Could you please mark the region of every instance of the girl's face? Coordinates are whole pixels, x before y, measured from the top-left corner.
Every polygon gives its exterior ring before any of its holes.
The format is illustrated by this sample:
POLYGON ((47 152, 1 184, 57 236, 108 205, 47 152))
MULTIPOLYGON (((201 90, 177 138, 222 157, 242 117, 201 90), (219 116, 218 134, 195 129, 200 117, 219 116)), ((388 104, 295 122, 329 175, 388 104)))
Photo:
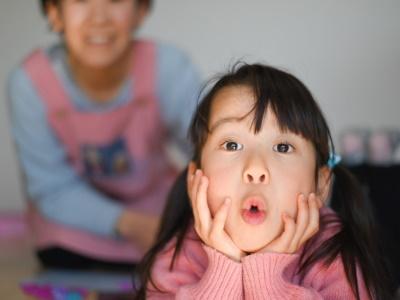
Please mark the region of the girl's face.
POLYGON ((54 30, 62 33, 71 58, 83 65, 96 68, 102 68, 110 66, 126 55, 129 51, 132 31, 140 25, 146 14, 148 9, 143 5, 138 5, 136 0, 61 0, 60 6, 50 5, 48 8, 48 18, 54 30))
POLYGON ((307 195, 312 192, 316 192, 315 172, 316 164, 316 155, 312 144, 302 137, 290 132, 282 132, 272 111, 268 109, 261 129, 256 135, 251 125, 254 114, 250 112, 254 104, 254 97, 250 88, 244 86, 225 87, 216 94, 212 104, 209 125, 210 133, 202 150, 201 161, 201 166, 204 173, 209 179, 208 202, 212 216, 218 210, 226 197, 231 198, 232 203, 225 226, 226 231, 241 250, 248 252, 254 252, 274 240, 283 230, 282 212, 285 212, 295 218, 297 210, 297 198, 300 193, 307 195))

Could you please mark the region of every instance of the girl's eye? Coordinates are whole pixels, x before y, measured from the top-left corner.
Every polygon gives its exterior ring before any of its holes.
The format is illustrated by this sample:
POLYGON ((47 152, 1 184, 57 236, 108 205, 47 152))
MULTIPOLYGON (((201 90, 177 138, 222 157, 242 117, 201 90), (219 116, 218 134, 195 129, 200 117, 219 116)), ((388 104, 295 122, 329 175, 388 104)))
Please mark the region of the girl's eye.
POLYGON ((280 153, 289 153, 293 151, 293 146, 287 143, 280 143, 273 146, 273 150, 280 153))
POLYGON ((241 150, 243 149, 243 145, 236 142, 230 141, 226 141, 228 142, 224 142, 222 146, 225 150, 230 151, 236 151, 241 150))

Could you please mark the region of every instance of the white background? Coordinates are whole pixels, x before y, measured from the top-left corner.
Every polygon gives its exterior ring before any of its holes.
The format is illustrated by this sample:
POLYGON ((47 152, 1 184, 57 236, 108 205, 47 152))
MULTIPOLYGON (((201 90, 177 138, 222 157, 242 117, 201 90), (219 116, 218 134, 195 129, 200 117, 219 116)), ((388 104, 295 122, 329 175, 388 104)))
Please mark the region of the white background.
MULTIPOLYGON (((296 1, 282 0, 250 0, 246 1, 232 0, 157 0, 151 14, 141 30, 142 35, 173 43, 186 50, 200 69, 204 78, 227 69, 237 58, 252 62, 259 61, 284 68, 299 77, 313 92, 325 113, 335 137, 345 128, 352 126, 374 129, 383 128, 400 128, 400 0, 365 1, 357 0, 300 0, 296 1)), ((19 174, 14 147, 10 135, 5 84, 8 72, 34 47, 46 45, 58 38, 47 30, 47 25, 40 13, 37 0, 0 0, 0 142, 0 210, 21 210, 23 206, 23 185, 19 174)))

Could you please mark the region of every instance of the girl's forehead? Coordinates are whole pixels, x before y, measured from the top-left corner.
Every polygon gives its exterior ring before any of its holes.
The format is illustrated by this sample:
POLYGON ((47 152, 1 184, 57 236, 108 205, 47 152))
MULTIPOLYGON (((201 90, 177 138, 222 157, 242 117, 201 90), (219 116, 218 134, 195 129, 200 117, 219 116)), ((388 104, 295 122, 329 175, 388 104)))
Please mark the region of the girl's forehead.
POLYGON ((221 118, 232 117, 240 118, 244 118, 251 113, 255 102, 254 94, 252 90, 248 87, 244 86, 229 86, 223 88, 215 94, 214 98, 211 105, 210 117, 209 124, 211 125, 217 120, 221 118))
MULTIPOLYGON (((255 110, 254 108, 256 99, 255 99, 253 91, 249 86, 232 86, 230 87, 226 87, 217 92, 212 102, 209 123, 209 128, 211 131, 217 126, 226 122, 234 122, 252 124, 255 118, 255 110)), ((269 124, 275 127, 279 127, 276 116, 272 109, 267 108, 264 117, 269 124)))
MULTIPOLYGON (((254 135, 255 131, 255 118, 256 111, 255 107, 256 101, 253 90, 253 88, 243 85, 225 87, 216 93, 212 102, 208 127, 210 133, 213 133, 217 128, 222 127, 227 123, 229 128, 233 126, 246 126, 254 135)), ((293 132, 284 124, 280 124, 277 116, 270 103, 266 108, 260 130, 263 131, 267 131, 277 135, 286 135, 297 136, 297 138, 309 143, 310 141, 303 136, 298 132, 293 132)))

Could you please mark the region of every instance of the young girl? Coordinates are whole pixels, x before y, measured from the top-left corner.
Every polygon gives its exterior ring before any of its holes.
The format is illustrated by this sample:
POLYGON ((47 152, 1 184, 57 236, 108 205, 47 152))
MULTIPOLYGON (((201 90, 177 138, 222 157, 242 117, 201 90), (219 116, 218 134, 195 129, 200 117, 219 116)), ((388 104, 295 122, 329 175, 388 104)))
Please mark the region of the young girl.
POLYGON ((171 192, 156 243, 146 255, 141 265, 141 287, 137 299, 244 299, 388 299, 385 272, 378 258, 373 232, 373 223, 359 188, 351 175, 338 163, 327 124, 319 108, 308 89, 294 76, 271 67, 257 65, 243 65, 220 78, 200 103, 191 125, 190 134, 194 149, 194 155, 186 173, 181 174, 171 192), (335 195, 340 197, 342 205, 338 215, 326 206, 333 175, 337 185, 335 195))
POLYGON ((166 150, 166 145, 174 144, 187 154, 186 133, 196 102, 200 81, 197 71, 184 53, 171 46, 151 41, 132 38, 146 17, 152 4, 151 0, 41 0, 41 4, 52 29, 60 35, 60 42, 48 48, 36 50, 10 75, 9 90, 12 126, 22 170, 25 176, 30 218, 36 241, 38 258, 45 267, 79 268, 106 267, 126 267, 130 269, 139 260, 154 238, 160 214, 164 206, 166 196, 177 174, 176 168, 166 150))

